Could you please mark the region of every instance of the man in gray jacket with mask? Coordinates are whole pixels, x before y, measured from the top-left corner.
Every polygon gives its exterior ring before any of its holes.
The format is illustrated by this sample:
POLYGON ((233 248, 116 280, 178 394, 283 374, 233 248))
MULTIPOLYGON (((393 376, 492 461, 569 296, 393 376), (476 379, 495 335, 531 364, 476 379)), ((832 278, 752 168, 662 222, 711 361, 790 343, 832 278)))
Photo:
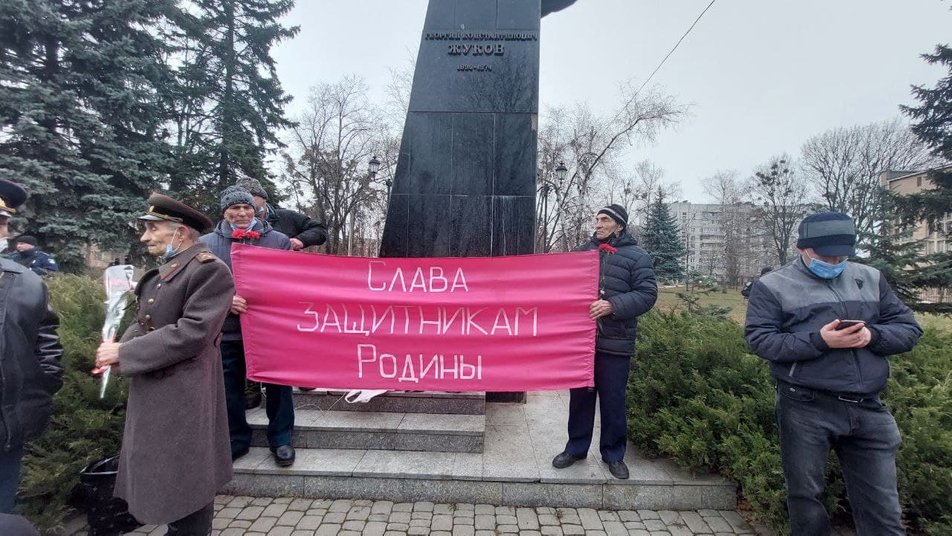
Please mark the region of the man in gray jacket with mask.
MULTIPOLYGON (((45 427, 52 412, 52 396, 62 385, 63 369, 59 362, 62 352, 57 333, 58 318, 49 307, 47 290, 41 278, 27 268, 11 260, 0 258, 0 362, 0 513, 10 513, 14 505, 25 443, 39 435, 45 427)), ((21 187, 9 181, 0 179, 0 240, 6 239, 8 232, 8 221, 16 212, 16 208, 26 200, 27 194, 21 187)))
POLYGON ((799 226, 798 257, 789 264, 760 278, 751 288, 746 321, 746 338, 756 355, 770 362, 771 372, 777 383, 776 414, 792 535, 826 535, 831 533, 829 518, 820 498, 825 486, 826 462, 832 448, 840 460, 858 535, 904 535, 898 498, 895 460, 901 437, 894 419, 879 397, 889 375, 888 357, 911 350, 922 333, 911 310, 898 299, 881 272, 871 267, 846 260, 855 253, 856 233, 852 218, 840 212, 823 212, 807 216, 799 226))

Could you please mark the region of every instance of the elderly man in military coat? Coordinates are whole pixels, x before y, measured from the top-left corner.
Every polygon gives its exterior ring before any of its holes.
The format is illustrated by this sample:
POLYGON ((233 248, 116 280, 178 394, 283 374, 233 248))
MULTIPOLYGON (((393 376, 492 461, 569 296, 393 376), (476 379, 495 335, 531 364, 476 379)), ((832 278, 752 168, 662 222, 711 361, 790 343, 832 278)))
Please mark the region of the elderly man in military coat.
POLYGON ((213 223, 200 212, 167 196, 152 194, 147 213, 139 218, 145 227, 141 240, 163 264, 143 275, 135 290, 138 306, 136 318, 118 343, 104 342, 97 351, 97 367, 113 366, 130 380, 128 404, 115 495, 128 501, 130 513, 145 524, 169 524, 168 535, 207 535, 211 528, 215 492, 233 477, 221 361, 216 344, 235 289, 229 268, 198 241, 199 234, 213 223))

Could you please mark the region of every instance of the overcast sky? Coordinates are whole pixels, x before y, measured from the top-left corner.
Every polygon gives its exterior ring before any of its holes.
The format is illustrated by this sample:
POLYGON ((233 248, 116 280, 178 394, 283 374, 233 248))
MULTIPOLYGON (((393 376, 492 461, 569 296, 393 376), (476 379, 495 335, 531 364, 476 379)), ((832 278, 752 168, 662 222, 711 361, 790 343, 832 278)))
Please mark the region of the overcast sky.
MULTIPOLYGON (((662 133, 653 144, 633 149, 627 161, 651 160, 665 171, 665 181, 680 181, 685 199, 704 203, 701 180, 721 170, 736 170, 744 176, 776 154, 786 152, 796 155, 805 139, 829 129, 890 119, 899 115, 898 104, 912 104, 910 84, 934 85, 944 72, 921 61, 919 54, 932 51, 936 44, 952 42, 952 12, 947 0, 718 0, 650 82, 692 109, 690 115, 675 128, 662 133)), ((597 111, 609 111, 619 102, 619 85, 630 81, 640 86, 710 0, 578 0, 574 6, 543 19, 541 38, 540 109, 586 101, 597 111)), ((285 22, 302 27, 299 35, 274 50, 282 85, 297 100, 287 109, 294 116, 311 86, 356 74, 367 80, 373 98, 383 101, 392 68, 403 68, 417 53, 428 0, 300 0, 285 22)))

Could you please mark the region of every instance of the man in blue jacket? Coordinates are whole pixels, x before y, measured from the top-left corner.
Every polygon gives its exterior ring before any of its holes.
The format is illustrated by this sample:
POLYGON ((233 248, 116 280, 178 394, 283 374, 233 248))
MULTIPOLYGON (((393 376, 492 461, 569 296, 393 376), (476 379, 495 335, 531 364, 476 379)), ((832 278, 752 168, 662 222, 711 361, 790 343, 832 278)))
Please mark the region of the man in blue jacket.
POLYGON ((637 330, 637 317, 651 310, 657 298, 657 289, 652 258, 637 243, 627 231, 628 213, 621 205, 613 204, 599 210, 595 218, 595 232, 589 241, 579 246, 576 251, 599 249, 601 257, 598 299, 590 303, 589 315, 597 324, 594 364, 594 389, 580 388, 570 390, 568 430, 569 439, 563 452, 553 458, 552 465, 559 470, 587 457, 593 434, 596 398, 599 402, 601 422, 600 453, 611 474, 617 479, 628 479, 629 471, 623 460, 627 442, 627 427, 626 392, 630 361, 634 353, 637 330))
POLYGON ((922 332, 910 309, 900 302, 879 270, 846 260, 855 253, 856 231, 851 217, 838 211, 809 214, 800 224, 797 245, 801 255, 785 266, 760 278, 752 287, 747 311, 746 338, 755 354, 768 361, 777 386, 776 414, 792 535, 830 535, 829 517, 820 499, 825 486, 826 463, 831 449, 835 450, 840 461, 858 534, 863 535, 904 535, 898 498, 895 459, 901 438, 894 419, 879 397, 889 376, 888 356, 912 350, 922 332))
MULTIPOLYGON (((212 252, 231 268, 231 246, 235 242, 276 249, 291 250, 291 244, 287 236, 273 229, 265 222, 255 217, 256 211, 251 193, 232 185, 221 192, 220 205, 223 217, 211 233, 201 236, 200 241, 206 244, 212 252)), ((248 453, 253 432, 246 421, 245 395, 246 365, 239 316, 247 311, 248 304, 244 298, 236 294, 233 299, 231 310, 224 323, 220 348, 222 358, 232 458, 236 459, 248 453)), ((283 467, 290 466, 295 461, 295 452, 291 444, 294 419, 292 388, 288 386, 264 384, 266 393, 266 412, 268 419, 267 438, 276 463, 283 467)))

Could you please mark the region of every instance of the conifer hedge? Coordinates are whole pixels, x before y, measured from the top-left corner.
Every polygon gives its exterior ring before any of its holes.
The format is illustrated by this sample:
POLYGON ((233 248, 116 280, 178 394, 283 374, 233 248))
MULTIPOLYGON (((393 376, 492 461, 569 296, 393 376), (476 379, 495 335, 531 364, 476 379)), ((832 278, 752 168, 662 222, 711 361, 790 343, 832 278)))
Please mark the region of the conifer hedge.
POLYGON ((104 290, 101 282, 87 277, 59 274, 47 279, 52 307, 60 317, 59 337, 64 348, 62 363, 65 369, 64 385, 54 398, 54 413, 50 425, 41 437, 29 445, 24 461, 17 508, 41 528, 52 528, 60 525, 75 504, 81 502, 79 491, 79 472, 89 463, 118 452, 122 432, 126 386, 121 376, 113 375, 104 400, 99 399, 99 380, 89 375, 94 363, 104 317, 104 290))
MULTIPOLYGON (((629 436, 642 451, 651 456, 672 456, 683 466, 693 470, 717 472, 738 482, 741 496, 758 519, 783 534, 788 530, 778 438, 773 414, 775 391, 766 363, 750 353, 743 337, 743 328, 731 320, 708 315, 654 311, 640 320, 638 349, 629 380, 629 436)), ((899 487, 904 513, 912 534, 952 534, 949 500, 952 495, 952 351, 952 333, 929 328, 913 352, 892 357, 893 371, 885 396, 903 434, 903 444, 898 457, 899 487)), ((847 507, 837 465, 831 462, 826 502, 831 512, 840 512, 847 507)))

